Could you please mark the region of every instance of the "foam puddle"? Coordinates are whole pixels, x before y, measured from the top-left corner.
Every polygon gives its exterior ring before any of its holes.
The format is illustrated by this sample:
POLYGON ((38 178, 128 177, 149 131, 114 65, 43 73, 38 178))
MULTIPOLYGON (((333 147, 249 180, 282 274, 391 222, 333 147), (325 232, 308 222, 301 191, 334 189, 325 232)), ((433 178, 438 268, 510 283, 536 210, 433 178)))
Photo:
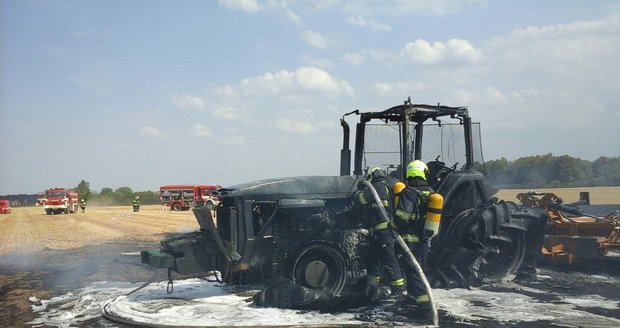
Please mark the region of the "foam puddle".
MULTIPOLYGON (((29 324, 63 327, 79 327, 83 321, 100 318, 104 305, 108 314, 135 322, 148 324, 192 326, 199 326, 322 325, 355 325, 369 323, 358 320, 355 311, 335 314, 282 309, 257 307, 248 301, 249 297, 239 296, 233 293, 230 285, 199 279, 175 280, 173 294, 166 293, 167 282, 153 283, 131 294, 127 294, 141 285, 118 282, 98 282, 81 289, 77 295, 71 293, 42 301, 32 298, 32 310, 40 316, 29 324)), ((469 290, 465 289, 435 290, 435 297, 442 315, 455 318, 457 322, 473 324, 481 320, 489 320, 511 323, 545 321, 558 325, 570 327, 620 327, 620 320, 587 312, 588 308, 620 309, 620 302, 593 295, 564 297, 558 294, 558 301, 542 302, 528 295, 549 293, 543 291, 507 283, 507 288, 519 286, 512 291, 497 292, 474 288, 469 290)), ((384 313, 384 319, 391 317, 391 313, 384 313)))

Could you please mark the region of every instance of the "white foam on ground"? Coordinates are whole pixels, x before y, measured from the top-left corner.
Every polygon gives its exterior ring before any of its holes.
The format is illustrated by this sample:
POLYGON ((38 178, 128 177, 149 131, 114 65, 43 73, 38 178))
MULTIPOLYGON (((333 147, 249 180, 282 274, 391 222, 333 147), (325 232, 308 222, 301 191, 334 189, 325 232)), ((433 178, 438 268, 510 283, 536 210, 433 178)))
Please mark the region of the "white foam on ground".
POLYGON ((229 285, 213 282, 209 282, 199 279, 189 279, 175 282, 173 294, 166 293, 167 282, 152 284, 128 296, 120 296, 113 300, 107 305, 106 310, 115 317, 130 318, 132 321, 168 325, 195 326, 237 325, 244 326, 271 325, 316 324, 326 323, 333 324, 354 324, 363 322, 355 320, 352 314, 323 314, 316 312, 257 307, 253 305, 250 297, 242 297, 231 293, 229 285))
MULTIPOLYGON (((562 297, 560 301, 552 302, 541 302, 529 296, 516 292, 496 292, 473 288, 469 290, 465 289, 433 290, 440 310, 446 311, 448 315, 464 323, 485 319, 514 323, 547 320, 557 325, 569 327, 620 327, 620 320, 591 313, 584 310, 577 309, 577 307, 588 308, 620 309, 620 302, 593 295, 562 297)), ((524 291, 542 293, 542 291, 531 288, 523 289, 524 291)))
MULTIPOLYGON (((76 295, 70 293, 47 300, 40 301, 33 298, 32 310, 40 316, 29 324, 63 327, 78 327, 81 322, 99 317, 105 304, 107 312, 114 316, 146 324, 194 326, 250 326, 307 325, 361 324, 366 323, 355 319, 355 313, 333 314, 272 308, 262 308, 253 305, 249 298, 235 295, 229 285, 198 279, 175 280, 173 294, 166 293, 167 282, 153 283, 131 294, 125 295, 141 285, 118 282, 102 282, 91 284, 76 295)), ((620 320, 590 313, 584 310, 588 308, 619 309, 620 302, 593 295, 566 297, 557 302, 545 303, 518 292, 526 290, 512 286, 514 292, 497 292, 474 288, 469 290, 465 289, 434 290, 439 309, 458 322, 474 324, 481 319, 515 323, 545 320, 557 325, 572 327, 620 327, 620 320)), ((527 288, 528 293, 545 293, 533 288, 527 288)))

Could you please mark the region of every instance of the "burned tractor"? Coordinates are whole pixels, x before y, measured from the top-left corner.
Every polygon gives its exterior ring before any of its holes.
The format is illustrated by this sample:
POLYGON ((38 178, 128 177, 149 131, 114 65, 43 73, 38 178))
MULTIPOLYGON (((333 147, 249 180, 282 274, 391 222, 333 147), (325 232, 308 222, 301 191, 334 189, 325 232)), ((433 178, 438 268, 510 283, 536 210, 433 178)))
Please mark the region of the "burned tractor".
POLYGON ((231 282, 248 279, 264 281, 273 276, 283 276, 305 287, 322 290, 334 295, 339 294, 349 279, 363 275, 367 261, 368 231, 362 228, 359 208, 352 206, 353 195, 368 169, 377 166, 386 169, 393 181, 402 180, 408 162, 414 159, 428 161, 430 183, 444 198, 443 216, 438 236, 432 240, 426 271, 433 287, 468 286, 489 279, 503 279, 531 266, 539 255, 544 236, 545 212, 537 208, 522 208, 511 202, 498 201, 492 197, 495 191, 484 183, 484 176, 473 168, 482 163, 479 139, 479 124, 472 122, 467 108, 436 105, 419 105, 406 101, 401 105, 377 112, 353 111, 342 116, 343 143, 339 176, 308 176, 265 180, 221 189, 221 202, 214 212, 201 208, 193 210, 201 230, 162 241, 161 248, 142 252, 142 263, 182 274, 219 271, 225 280, 231 282), (353 154, 349 148, 350 130, 346 119, 358 115, 353 154))

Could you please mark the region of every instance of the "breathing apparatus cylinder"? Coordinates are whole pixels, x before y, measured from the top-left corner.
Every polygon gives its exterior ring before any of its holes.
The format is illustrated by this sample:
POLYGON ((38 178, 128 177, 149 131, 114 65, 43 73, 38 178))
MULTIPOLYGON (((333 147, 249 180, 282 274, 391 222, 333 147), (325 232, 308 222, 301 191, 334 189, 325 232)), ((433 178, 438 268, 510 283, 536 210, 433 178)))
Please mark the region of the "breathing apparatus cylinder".
POLYGON ((428 207, 425 220, 424 231, 425 237, 429 238, 429 239, 435 236, 439 233, 439 229, 443 204, 443 196, 438 193, 434 193, 429 196, 428 201, 428 207))
POLYGON ((393 197, 394 206, 395 208, 398 204, 399 198, 399 193, 406 188, 406 184, 400 181, 398 181, 392 186, 393 191, 394 199, 393 197))

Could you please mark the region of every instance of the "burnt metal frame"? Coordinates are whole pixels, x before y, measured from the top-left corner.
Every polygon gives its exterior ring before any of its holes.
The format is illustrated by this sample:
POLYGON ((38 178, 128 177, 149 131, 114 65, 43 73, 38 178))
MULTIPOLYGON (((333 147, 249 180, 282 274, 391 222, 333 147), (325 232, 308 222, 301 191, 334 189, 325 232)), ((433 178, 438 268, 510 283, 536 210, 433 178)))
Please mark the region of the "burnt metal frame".
POLYGON ((471 169, 473 162, 473 143, 471 125, 471 120, 469 116, 467 107, 451 107, 439 105, 412 104, 409 99, 402 105, 395 106, 380 112, 369 112, 361 113, 357 110, 344 115, 340 122, 343 129, 343 148, 341 152, 341 175, 350 175, 349 127, 344 117, 351 114, 361 115, 360 120, 357 124, 356 130, 353 175, 363 175, 362 168, 366 124, 372 120, 381 120, 387 122, 399 122, 401 137, 401 160, 400 164, 401 176, 405 176, 407 164, 414 159, 421 159, 423 130, 423 123, 430 119, 441 124, 439 118, 448 116, 453 119, 458 119, 460 123, 464 125, 464 131, 466 158, 465 169, 471 169), (414 125, 415 137, 413 145, 414 158, 410 158, 409 141, 409 127, 412 122, 414 125))

